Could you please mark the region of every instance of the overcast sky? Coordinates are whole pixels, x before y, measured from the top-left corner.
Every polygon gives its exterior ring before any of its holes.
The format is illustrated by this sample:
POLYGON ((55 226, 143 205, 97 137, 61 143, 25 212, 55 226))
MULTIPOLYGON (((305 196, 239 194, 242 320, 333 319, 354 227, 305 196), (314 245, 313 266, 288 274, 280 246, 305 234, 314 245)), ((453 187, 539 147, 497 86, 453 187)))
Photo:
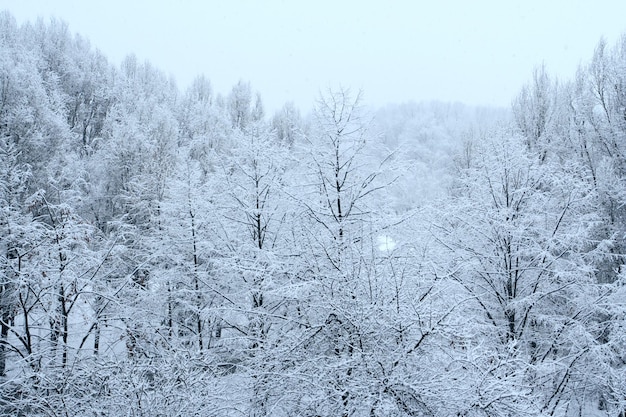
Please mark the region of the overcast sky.
POLYGON ((126 54, 135 53, 140 60, 147 60, 176 79, 182 89, 186 88, 197 74, 205 73, 217 92, 226 93, 240 79, 248 81, 260 92, 269 111, 277 110, 285 101, 293 101, 304 110, 310 108, 321 88, 340 85, 364 89, 366 102, 376 105, 413 100, 461 101, 469 104, 509 106, 512 98, 529 78, 534 67, 544 62, 550 72, 565 80, 573 75, 580 62, 587 62, 602 35, 612 46, 626 30, 626 0, 533 0, 517 1, 497 0, 329 1, 231 0, 227 1, 91 0, 0 0, 0 9, 8 9, 20 22, 54 16, 68 22, 70 30, 86 37, 117 66, 126 54))

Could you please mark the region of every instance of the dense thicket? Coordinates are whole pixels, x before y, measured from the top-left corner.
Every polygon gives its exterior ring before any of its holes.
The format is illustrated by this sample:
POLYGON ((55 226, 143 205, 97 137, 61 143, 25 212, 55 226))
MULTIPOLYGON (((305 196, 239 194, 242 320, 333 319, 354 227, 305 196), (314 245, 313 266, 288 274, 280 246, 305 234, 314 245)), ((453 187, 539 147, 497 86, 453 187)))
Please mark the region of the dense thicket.
POLYGON ((343 89, 322 93, 312 115, 303 117, 291 103, 268 118, 259 95, 243 80, 225 95, 214 92, 208 78, 198 77, 184 93, 155 67, 129 56, 118 69, 58 20, 18 26, 8 13, 0 14, 0 414, 24 416, 545 416, 622 416, 626 411, 626 348, 623 257, 626 245, 626 37, 613 48, 600 41, 589 65, 580 68, 572 82, 559 83, 540 66, 507 111, 438 103, 396 105, 372 112, 361 106, 360 94, 343 89))

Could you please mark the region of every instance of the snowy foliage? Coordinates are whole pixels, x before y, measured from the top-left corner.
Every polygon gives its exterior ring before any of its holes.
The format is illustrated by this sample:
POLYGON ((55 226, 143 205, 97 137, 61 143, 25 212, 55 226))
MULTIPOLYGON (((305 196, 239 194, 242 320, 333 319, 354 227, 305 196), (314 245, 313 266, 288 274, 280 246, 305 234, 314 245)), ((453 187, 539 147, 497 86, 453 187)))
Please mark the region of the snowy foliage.
POLYGON ((90 415, 175 416, 622 416, 626 411, 626 318, 624 256, 626 249, 626 37, 613 49, 601 41, 588 65, 582 66, 571 83, 557 83, 542 66, 513 101, 512 109, 480 109, 445 103, 407 103, 374 110, 361 107, 361 92, 338 89, 321 93, 312 115, 303 115, 290 102, 270 118, 249 82, 240 81, 226 96, 214 91, 208 78, 201 76, 183 93, 160 70, 129 55, 117 69, 60 21, 18 25, 8 13, 0 15, 0 414, 22 416, 90 415))

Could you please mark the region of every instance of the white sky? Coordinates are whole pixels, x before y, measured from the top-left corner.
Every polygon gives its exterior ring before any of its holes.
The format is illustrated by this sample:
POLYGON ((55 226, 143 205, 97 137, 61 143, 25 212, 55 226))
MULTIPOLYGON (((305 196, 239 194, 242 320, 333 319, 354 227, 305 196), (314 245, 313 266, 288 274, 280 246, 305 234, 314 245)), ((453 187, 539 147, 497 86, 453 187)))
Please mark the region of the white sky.
POLYGON ((68 22, 71 31, 85 36, 117 66, 128 53, 135 53, 140 60, 148 60, 163 71, 174 76, 182 90, 186 88, 197 74, 203 73, 210 79, 216 91, 226 94, 239 79, 250 81, 254 90, 259 90, 269 113, 291 100, 305 112, 311 107, 320 89, 340 85, 364 89, 366 102, 376 105, 413 100, 461 101, 470 104, 507 106, 523 84, 528 81, 534 67, 545 61, 548 70, 562 79, 571 78, 580 62, 587 62, 602 35, 612 46, 626 29, 626 0, 429 0, 346 1, 337 0, 293 1, 267 0, 171 0, 0 0, 0 9, 9 10, 20 22, 54 16, 68 22))

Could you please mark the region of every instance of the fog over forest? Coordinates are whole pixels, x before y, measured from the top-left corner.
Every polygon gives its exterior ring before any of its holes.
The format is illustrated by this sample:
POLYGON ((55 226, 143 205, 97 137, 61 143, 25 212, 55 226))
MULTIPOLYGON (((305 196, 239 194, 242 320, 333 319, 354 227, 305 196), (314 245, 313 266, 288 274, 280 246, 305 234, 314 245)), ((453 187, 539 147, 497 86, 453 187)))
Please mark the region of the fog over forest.
POLYGON ((210 74, 201 75, 183 92, 160 69, 131 55, 119 67, 59 19, 19 24, 9 12, 0 12, 0 416, 283 417, 551 416, 620 417, 626 416, 626 135, 626 35, 613 45, 601 40, 568 81, 558 80, 539 62, 507 109, 440 102, 399 103, 379 108, 361 105, 368 92, 338 87, 322 90, 310 115, 289 102, 269 115, 253 85, 243 79, 227 93, 214 92, 210 74))

